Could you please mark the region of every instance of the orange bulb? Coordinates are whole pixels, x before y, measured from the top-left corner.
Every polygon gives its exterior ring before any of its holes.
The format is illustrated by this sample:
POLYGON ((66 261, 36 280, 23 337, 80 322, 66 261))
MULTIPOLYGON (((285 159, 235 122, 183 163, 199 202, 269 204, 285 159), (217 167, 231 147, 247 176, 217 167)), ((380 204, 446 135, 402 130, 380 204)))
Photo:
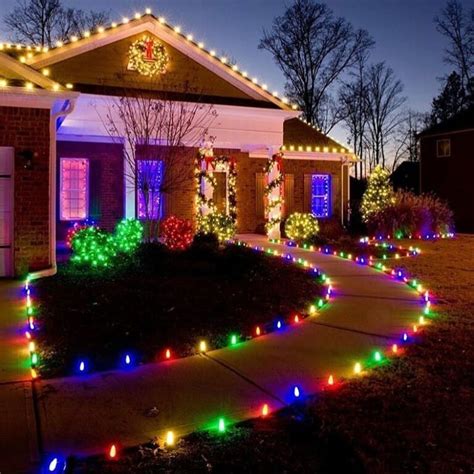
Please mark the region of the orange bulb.
POLYGON ((269 409, 268 404, 264 404, 262 408, 262 416, 264 417, 268 415, 269 411, 269 409))
POLYGON ((334 385, 334 380, 333 375, 330 375, 328 379, 328 385, 332 385, 330 386, 334 385))
POLYGON ((299 317, 300 316, 296 315, 294 317, 294 322, 297 323, 299 322, 299 317))
POLYGON ((171 355, 171 353, 170 349, 167 349, 165 353, 165 355, 166 359, 170 359, 171 355))
POLYGON ((260 336, 261 332, 260 328, 258 325, 256 328, 256 336, 260 336))
POLYGON ((392 347, 392 351, 395 355, 398 351, 398 346, 397 344, 393 344, 392 347))

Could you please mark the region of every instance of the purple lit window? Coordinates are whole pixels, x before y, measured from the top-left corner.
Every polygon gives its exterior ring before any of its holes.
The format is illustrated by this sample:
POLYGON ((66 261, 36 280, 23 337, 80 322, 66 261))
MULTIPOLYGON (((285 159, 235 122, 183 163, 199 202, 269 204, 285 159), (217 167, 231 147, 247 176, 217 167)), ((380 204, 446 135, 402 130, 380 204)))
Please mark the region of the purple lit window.
POLYGON ((161 188, 163 176, 163 162, 156 160, 137 160, 137 183, 138 205, 138 219, 160 219, 162 215, 161 188))
POLYGON ((89 160, 80 158, 60 158, 60 197, 59 201, 60 209, 60 221, 84 220, 88 218, 89 171, 89 160))
POLYGON ((327 174, 313 174, 311 182, 311 211, 316 217, 323 218, 331 216, 331 175, 327 174))

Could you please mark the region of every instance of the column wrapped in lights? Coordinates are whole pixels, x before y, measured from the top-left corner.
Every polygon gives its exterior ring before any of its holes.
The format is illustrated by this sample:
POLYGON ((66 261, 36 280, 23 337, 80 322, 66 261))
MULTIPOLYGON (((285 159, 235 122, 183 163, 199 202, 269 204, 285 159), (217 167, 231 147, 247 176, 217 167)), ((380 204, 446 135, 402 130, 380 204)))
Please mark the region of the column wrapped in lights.
POLYGON ((221 171, 226 173, 227 180, 226 205, 226 213, 232 220, 234 225, 236 225, 237 217, 237 198, 236 194, 237 174, 237 169, 235 157, 221 156, 214 156, 213 148, 209 146, 200 149, 195 162, 196 192, 196 205, 197 225, 198 231, 202 227, 204 218, 210 214, 217 214, 217 208, 213 199, 214 194, 214 190, 217 185, 217 181, 214 175, 214 171, 221 171))
POLYGON ((266 163, 264 171, 266 172, 267 183, 264 190, 265 202, 265 208, 266 228, 267 236, 271 239, 280 239, 280 224, 282 219, 283 193, 283 187, 284 179, 282 162, 283 162, 283 152, 279 152, 271 155, 266 163))

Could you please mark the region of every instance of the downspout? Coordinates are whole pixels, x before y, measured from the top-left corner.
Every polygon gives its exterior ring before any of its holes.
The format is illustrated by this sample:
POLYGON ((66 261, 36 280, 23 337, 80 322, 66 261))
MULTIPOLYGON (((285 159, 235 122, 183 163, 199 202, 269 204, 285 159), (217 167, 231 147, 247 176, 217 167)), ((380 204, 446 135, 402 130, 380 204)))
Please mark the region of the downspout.
POLYGON ((36 279, 55 275, 57 271, 56 252, 56 175, 57 171, 56 144, 57 120, 61 117, 65 117, 73 112, 75 105, 75 100, 66 100, 62 108, 57 112, 52 114, 50 118, 50 136, 49 159, 49 214, 50 218, 49 229, 49 240, 50 244, 49 253, 49 258, 50 266, 43 270, 29 273, 29 279, 33 280, 36 279))

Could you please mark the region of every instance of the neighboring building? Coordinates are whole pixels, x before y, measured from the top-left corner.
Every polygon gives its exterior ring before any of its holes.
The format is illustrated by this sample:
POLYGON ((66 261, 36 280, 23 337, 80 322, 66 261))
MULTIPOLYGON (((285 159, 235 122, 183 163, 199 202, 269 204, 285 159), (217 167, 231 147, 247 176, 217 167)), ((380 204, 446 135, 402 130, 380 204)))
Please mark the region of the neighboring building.
POLYGON ((474 232, 474 191, 472 181, 474 173, 474 107, 471 107, 451 119, 427 129, 419 134, 420 146, 420 183, 422 192, 433 192, 448 202, 454 213, 455 222, 457 231, 466 232, 474 232))
MULTIPOLYGON (((264 167, 269 156, 283 148, 285 214, 297 211, 312 211, 320 218, 336 218, 346 222, 349 197, 349 168, 354 160, 353 154, 346 148, 297 118, 299 114, 285 99, 267 91, 267 87, 195 41, 151 14, 146 14, 76 38, 48 50, 34 47, 0 44, 0 277, 48 268, 54 271, 56 263, 56 241, 64 240, 67 229, 73 222, 89 219, 109 231, 122 217, 140 217, 141 201, 137 191, 126 178, 128 164, 124 152, 130 145, 125 136, 119 141, 112 139, 101 118, 110 110, 108 104, 120 97, 125 86, 148 92, 153 99, 171 91, 176 102, 192 102, 197 100, 184 85, 190 83, 200 90, 200 101, 214 106, 217 116, 208 133, 214 137, 214 153, 232 156, 237 168, 237 223, 239 232, 254 232, 264 227, 264 188, 267 178, 264 167), (159 84, 152 87, 135 61, 148 68, 161 67, 159 84), (160 58, 155 56, 156 47, 166 53, 160 58)), ((194 183, 194 162, 198 148, 192 147, 183 151, 182 159, 189 171, 189 184, 165 197, 161 217, 172 214, 191 219, 195 218, 196 189, 194 183)), ((221 174, 214 192, 225 200, 228 174, 221 174)), ((166 163, 158 162, 150 168, 159 174, 166 163)))
POLYGON ((418 195, 420 191, 420 166, 419 162, 415 161, 404 161, 400 163, 390 176, 390 180, 395 190, 403 190, 410 191, 418 195))

